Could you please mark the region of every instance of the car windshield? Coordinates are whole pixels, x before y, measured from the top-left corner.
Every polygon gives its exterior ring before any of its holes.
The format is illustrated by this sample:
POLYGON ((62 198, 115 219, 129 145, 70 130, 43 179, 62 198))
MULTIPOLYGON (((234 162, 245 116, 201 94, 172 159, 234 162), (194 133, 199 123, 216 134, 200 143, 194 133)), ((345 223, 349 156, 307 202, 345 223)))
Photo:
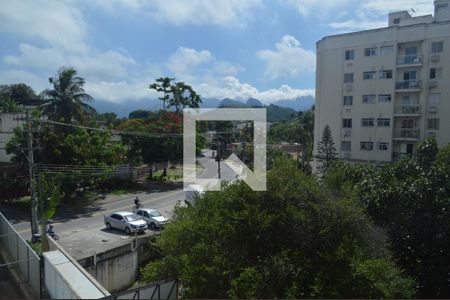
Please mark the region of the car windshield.
POLYGON ((158 217, 162 215, 157 211, 149 211, 150 216, 153 217, 158 217))
POLYGON ((130 215, 132 214, 124 216, 125 219, 129 222, 135 221, 140 219, 140 218, 134 215, 130 215))

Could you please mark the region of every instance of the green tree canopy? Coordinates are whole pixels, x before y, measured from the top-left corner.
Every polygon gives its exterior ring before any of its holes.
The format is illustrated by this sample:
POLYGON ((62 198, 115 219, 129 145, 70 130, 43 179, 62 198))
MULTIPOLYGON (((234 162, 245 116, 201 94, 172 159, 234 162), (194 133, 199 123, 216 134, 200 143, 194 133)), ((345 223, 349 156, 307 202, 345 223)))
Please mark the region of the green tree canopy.
POLYGON ((190 298, 380 298, 411 297, 414 293, 412 280, 403 276, 390 258, 383 233, 375 227, 365 215, 363 209, 351 195, 336 197, 312 177, 304 175, 291 161, 278 161, 268 175, 268 192, 255 192, 242 182, 228 187, 222 192, 207 192, 204 198, 198 199, 193 207, 179 207, 175 210, 173 221, 157 239, 156 246, 162 251, 162 259, 149 263, 142 271, 143 279, 148 282, 169 278, 180 279, 183 297, 190 298))
POLYGON ((422 141, 418 146, 417 156, 407 157, 395 163, 388 165, 381 169, 362 165, 349 165, 342 163, 335 164, 326 175, 326 181, 333 185, 336 191, 341 192, 347 190, 357 191, 359 198, 376 224, 384 228, 390 239, 391 249, 400 266, 411 276, 417 279, 418 296, 422 298, 450 298, 450 275, 449 271, 450 259, 450 145, 438 150, 436 140, 432 138, 422 141))

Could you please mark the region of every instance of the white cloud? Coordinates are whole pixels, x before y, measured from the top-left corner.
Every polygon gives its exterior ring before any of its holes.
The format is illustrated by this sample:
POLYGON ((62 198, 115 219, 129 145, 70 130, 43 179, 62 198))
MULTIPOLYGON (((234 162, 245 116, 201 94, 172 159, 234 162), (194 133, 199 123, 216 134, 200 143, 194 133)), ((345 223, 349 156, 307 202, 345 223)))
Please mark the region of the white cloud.
POLYGON ((308 16, 313 12, 322 14, 327 13, 330 11, 334 11, 337 7, 341 7, 355 0, 328 0, 324 1, 316 0, 281 0, 286 4, 297 9, 298 13, 303 17, 308 16))
POLYGON ((312 16, 327 20, 329 23, 330 27, 343 30, 361 30, 386 27, 388 23, 388 19, 387 14, 394 11, 409 10, 414 9, 414 15, 418 15, 431 14, 433 10, 433 2, 430 0, 368 0, 364 1, 356 0, 329 0, 325 1, 311 0, 280 0, 284 3, 297 9, 300 15, 304 17, 312 16))
POLYGON ((313 89, 305 89, 305 90, 293 88, 287 85, 283 85, 279 88, 260 91, 255 87, 247 83, 242 83, 235 77, 231 76, 227 76, 217 80, 203 83, 195 87, 196 89, 203 98, 218 98, 216 99, 228 98, 241 100, 245 100, 249 98, 255 98, 267 104, 280 100, 293 100, 299 97, 306 96, 314 96, 315 92, 313 89))
POLYGON ((62 1, 42 0, 38 1, 34 0, 2 0, 0 7, 0 32, 3 32, 22 35, 34 39, 41 39, 53 45, 63 48, 68 51, 82 51, 86 50, 86 46, 83 42, 86 35, 86 26, 81 11, 75 6, 71 6, 62 1))
POLYGON ((188 82, 196 82, 199 78, 206 77, 228 76, 233 75, 233 76, 244 70, 242 66, 228 62, 219 60, 208 50, 198 50, 190 48, 179 47, 176 52, 171 55, 166 66, 173 74, 177 80, 182 80, 188 82))
POLYGON ((109 50, 104 52, 99 51, 95 49, 89 49, 82 53, 75 53, 55 47, 41 48, 26 44, 19 44, 20 55, 16 55, 4 56, 3 61, 7 64, 17 67, 33 67, 54 72, 58 68, 63 65, 67 66, 71 66, 78 70, 79 74, 87 78, 101 78, 104 80, 122 78, 128 76, 128 68, 136 64, 135 60, 131 57, 116 51, 109 50))
POLYGON ((36 75, 36 74, 21 70, 13 69, 7 70, 0 71, 0 84, 9 84, 24 83, 31 86, 38 93, 44 89, 48 86, 48 78, 46 77, 36 75))
POLYGON ((296 76, 302 73, 310 72, 314 72, 316 63, 316 57, 313 51, 302 49, 299 41, 292 36, 286 34, 279 43, 276 43, 276 50, 262 50, 257 53, 258 57, 266 62, 266 66, 265 77, 273 79, 284 76, 296 76))
POLYGON ((131 83, 124 81, 111 82, 111 81, 102 81, 98 82, 86 82, 86 91, 92 96, 96 99, 99 99, 115 103, 122 103, 128 100, 135 101, 145 99, 155 99, 159 97, 156 91, 149 89, 149 82, 143 81, 135 82, 131 83))
POLYGON ((167 67, 174 73, 176 77, 179 77, 187 81, 193 81, 193 74, 198 66, 211 62, 213 58, 212 54, 209 51, 205 50, 198 51, 194 49, 189 48, 179 47, 175 53, 171 55, 167 64, 167 67))
POLYGON ((166 22, 177 25, 191 24, 198 25, 203 25, 205 24, 223 26, 242 26, 248 23, 252 19, 252 15, 255 9, 263 5, 261 0, 169 0, 96 0, 91 0, 86 3, 91 4, 92 1, 97 5, 99 5, 109 11, 116 12, 121 12, 124 8, 134 12, 146 15, 155 20, 162 22, 166 22))

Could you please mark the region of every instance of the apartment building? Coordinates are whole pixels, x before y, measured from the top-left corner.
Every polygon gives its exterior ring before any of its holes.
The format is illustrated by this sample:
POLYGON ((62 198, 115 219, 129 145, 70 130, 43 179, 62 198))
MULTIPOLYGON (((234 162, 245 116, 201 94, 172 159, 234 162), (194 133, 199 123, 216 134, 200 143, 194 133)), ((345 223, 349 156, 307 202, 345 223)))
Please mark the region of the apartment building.
POLYGON ((434 4, 434 15, 413 16, 407 11, 389 13, 388 27, 326 37, 317 42, 316 103, 314 141, 314 155, 317 155, 317 146, 326 125, 330 126, 339 157, 350 162, 369 162, 381 165, 415 153, 419 141, 429 136, 435 136, 440 147, 450 142, 450 0, 436 0, 434 4))

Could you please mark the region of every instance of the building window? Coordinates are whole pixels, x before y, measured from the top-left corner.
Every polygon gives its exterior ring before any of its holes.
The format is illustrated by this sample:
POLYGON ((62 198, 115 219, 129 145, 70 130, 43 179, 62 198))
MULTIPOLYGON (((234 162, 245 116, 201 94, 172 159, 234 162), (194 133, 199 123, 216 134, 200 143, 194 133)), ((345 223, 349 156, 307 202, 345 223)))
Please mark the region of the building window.
POLYGON ((440 10, 444 10, 448 8, 448 3, 445 3, 441 4, 437 4, 435 7, 435 11, 436 13, 440 11, 440 10))
POLYGON ((343 119, 343 128, 352 128, 352 119, 343 119))
POLYGON ((429 77, 431 79, 440 79, 441 75, 441 68, 430 68, 430 72, 429 77))
POLYGON ((344 76, 344 83, 353 83, 353 73, 345 73, 344 76))
POLYGON ((388 151, 389 149, 389 143, 384 142, 381 142, 377 143, 377 149, 380 151, 388 151))
POLYGON ((443 51, 443 41, 435 41, 437 42, 432 42, 431 47, 431 53, 442 53, 443 51))
POLYGON ((383 56, 388 55, 392 55, 394 51, 394 47, 391 45, 389 46, 384 46, 380 47, 380 55, 383 56))
POLYGON ((376 47, 372 47, 370 48, 365 48, 364 51, 364 56, 368 57, 369 56, 376 56, 377 49, 376 47))
POLYGON ((360 142, 360 150, 367 151, 372 151, 373 149, 373 142, 360 142))
POLYGON ((391 98, 392 98, 390 94, 384 94, 382 95, 378 95, 378 102, 383 103, 389 103, 391 102, 391 98))
POLYGON ((427 129, 438 130, 439 128, 439 120, 438 118, 434 118, 432 119, 428 119, 427 122, 427 129))
POLYGON ((368 72, 364 72, 363 75, 363 80, 371 80, 375 79, 376 71, 370 71, 368 72))
POLYGON ((362 102, 368 104, 376 103, 375 102, 375 95, 363 95, 362 98, 362 102))
POLYGON ((344 76, 344 83, 353 83, 353 73, 345 73, 344 76))
POLYGON ((343 101, 343 105, 346 106, 352 106, 353 104, 353 96, 344 96, 343 101))
POLYGON ((382 79, 392 79, 392 70, 383 70, 385 71, 380 71, 379 74, 379 78, 382 79))
POLYGON ((395 25, 400 24, 401 19, 399 18, 394 18, 393 20, 393 24, 397 24, 395 25))
POLYGON ((374 119, 372 118, 363 118, 361 121, 361 126, 364 127, 373 127, 374 125, 374 119))
POLYGON ((351 141, 342 141, 341 146, 341 151, 346 152, 350 152, 351 150, 351 141))
POLYGON ((388 118, 378 118, 377 121, 377 126, 380 127, 390 127, 390 119, 388 118))
POLYGON ((354 60, 354 55, 355 51, 353 50, 346 50, 345 53, 345 59, 346 61, 350 60, 354 60))

